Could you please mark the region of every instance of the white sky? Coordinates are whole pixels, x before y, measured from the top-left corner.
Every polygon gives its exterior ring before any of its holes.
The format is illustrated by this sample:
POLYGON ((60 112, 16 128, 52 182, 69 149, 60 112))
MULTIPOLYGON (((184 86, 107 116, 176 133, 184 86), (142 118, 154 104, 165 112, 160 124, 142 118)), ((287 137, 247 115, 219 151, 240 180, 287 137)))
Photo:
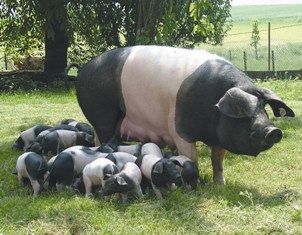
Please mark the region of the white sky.
POLYGON ((284 4, 302 4, 302 0, 231 0, 231 5, 267 5, 284 4))

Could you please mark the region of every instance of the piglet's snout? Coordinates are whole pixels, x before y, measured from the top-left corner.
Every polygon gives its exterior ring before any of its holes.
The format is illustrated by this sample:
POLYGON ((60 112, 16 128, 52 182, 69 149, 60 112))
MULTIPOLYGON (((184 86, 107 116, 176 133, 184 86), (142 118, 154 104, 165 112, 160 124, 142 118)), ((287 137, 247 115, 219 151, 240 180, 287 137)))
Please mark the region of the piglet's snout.
POLYGON ((268 127, 265 135, 265 139, 268 144, 274 144, 279 142, 282 138, 283 134, 281 130, 275 127, 269 127, 269 129, 268 127))

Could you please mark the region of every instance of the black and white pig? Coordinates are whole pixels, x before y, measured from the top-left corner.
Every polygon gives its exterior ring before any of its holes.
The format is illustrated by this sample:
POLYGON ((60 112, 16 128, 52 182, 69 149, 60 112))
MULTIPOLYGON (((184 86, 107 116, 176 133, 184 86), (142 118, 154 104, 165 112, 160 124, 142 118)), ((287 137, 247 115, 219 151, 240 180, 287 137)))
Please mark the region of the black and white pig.
POLYGON ((198 168, 195 162, 194 162, 190 159, 187 157, 183 155, 179 155, 177 156, 173 156, 168 159, 172 160, 176 165, 176 167, 179 171, 181 175, 182 183, 182 184, 186 186, 191 187, 194 189, 196 188, 200 181, 199 180, 199 173, 198 168))
POLYGON ((111 153, 104 157, 112 161, 117 167, 119 171, 120 171, 127 162, 132 162, 134 163, 137 159, 138 158, 133 155, 125 152, 114 152, 116 153, 111 153))
POLYGON ((67 125, 76 127, 79 131, 87 133, 92 136, 94 137, 94 131, 92 127, 88 124, 83 122, 77 122, 76 120, 72 119, 65 119, 63 120, 62 120, 61 124, 65 124, 67 125))
POLYGON ((19 182, 25 185, 27 184, 29 179, 31 185, 33 189, 33 195, 34 197, 38 196, 38 195, 42 189, 43 188, 47 189, 48 185, 47 179, 49 174, 47 163, 42 156, 39 155, 33 152, 26 152, 18 157, 16 165, 16 173, 18 177, 19 182))
POLYGON ((155 155, 162 158, 163 156, 162 152, 158 145, 157 145, 153 143, 146 143, 142 145, 141 151, 141 155, 145 155, 150 154, 155 155))
POLYGON ((142 177, 141 172, 139 168, 135 163, 131 162, 127 162, 123 167, 120 172, 110 177, 109 179, 105 181, 103 187, 99 190, 100 195, 105 196, 112 195, 110 194, 120 193, 122 197, 122 202, 125 203, 127 202, 127 194, 132 194, 138 198, 144 197, 143 196, 142 191, 140 186, 142 179, 142 177))
POLYGON ((99 158, 104 158, 109 154, 105 153, 94 151, 87 147, 83 146, 74 146, 64 150, 64 151, 53 157, 48 161, 48 165, 50 170, 49 187, 52 188, 56 187, 58 191, 66 186, 71 186, 74 179, 82 176, 83 170, 86 165, 99 158))
MULTIPOLYGON (((177 185, 181 184, 181 174, 177 171, 176 166, 171 160, 155 155, 148 154, 146 155, 142 155, 138 157, 136 163, 140 169, 142 173, 143 177, 144 177, 151 182, 151 185, 158 199, 162 199, 162 194, 160 189, 167 190, 171 189, 173 184, 177 184, 177 185)), ((142 187, 146 187, 143 184, 142 187)), ((145 184, 145 182, 142 183, 145 184)))
POLYGON ((293 117, 294 113, 281 99, 270 90, 256 87, 250 78, 228 61, 218 56, 202 50, 191 50, 179 48, 156 46, 134 46, 115 49, 104 53, 93 59, 82 68, 78 76, 76 90, 78 102, 85 116, 94 128, 99 139, 103 142, 107 142, 113 137, 132 140, 139 140, 144 143, 151 142, 158 144, 163 143, 172 147, 176 146, 180 154, 185 155, 197 163, 196 141, 202 141, 212 148, 211 158, 213 169, 213 177, 215 182, 224 183, 223 168, 223 161, 226 150, 238 154, 243 154, 255 156, 270 148, 281 140, 282 132, 269 119, 265 109, 267 103, 272 108, 275 116, 286 116, 293 117))
POLYGON ((15 142, 12 147, 13 149, 26 151, 27 148, 33 143, 35 138, 42 132, 46 130, 51 128, 51 126, 45 125, 36 125, 22 132, 21 133, 17 140, 15 142))
POLYGON ((49 156, 50 155, 52 156, 57 154, 71 146, 80 145, 89 147, 93 147, 94 145, 94 138, 90 135, 84 132, 77 132, 65 130, 57 130, 47 134, 42 140, 41 143, 42 151, 43 155, 49 156))
POLYGON ((83 180, 85 187, 85 196, 88 197, 90 196, 92 191, 94 187, 102 187, 104 186, 104 182, 108 179, 113 175, 118 173, 118 169, 116 165, 111 161, 105 158, 99 158, 94 161, 88 164, 87 164, 83 170, 83 180))
POLYGON ((63 124, 61 124, 61 125, 53 127, 43 131, 35 138, 33 142, 26 150, 26 151, 31 152, 36 152, 34 153, 42 154, 42 148, 41 143, 43 139, 47 134, 56 130, 67 130, 76 132, 80 131, 77 128, 69 125, 63 124))

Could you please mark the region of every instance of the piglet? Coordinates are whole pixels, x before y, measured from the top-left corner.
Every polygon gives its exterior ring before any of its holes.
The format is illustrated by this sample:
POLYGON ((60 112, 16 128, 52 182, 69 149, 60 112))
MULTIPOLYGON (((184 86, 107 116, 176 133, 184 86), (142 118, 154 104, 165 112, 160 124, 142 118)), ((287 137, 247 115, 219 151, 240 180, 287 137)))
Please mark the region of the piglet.
POLYGON ((26 151, 27 148, 33 143, 35 138, 42 132, 50 128, 51 128, 51 126, 45 125, 36 125, 22 132, 21 133, 17 140, 15 142, 12 147, 13 149, 26 151))
POLYGON ((141 151, 141 155, 144 155, 151 154, 162 158, 163 156, 161 150, 158 146, 159 145, 157 145, 153 143, 147 143, 143 145, 142 144, 141 151))
POLYGON ((122 197, 122 202, 125 203, 127 202, 127 194, 132 194, 139 198, 143 197, 142 191, 140 185, 142 178, 141 172, 139 168, 135 163, 131 162, 128 162, 123 166, 122 171, 110 177, 109 179, 105 181, 103 186, 101 190, 98 192, 103 196, 107 196, 116 193, 120 193, 122 197))
POLYGON ((178 184, 181 180, 181 175, 177 170, 175 164, 171 160, 167 159, 151 154, 147 154, 137 158, 136 163, 139 167, 141 171, 143 176, 147 179, 151 181, 151 185, 156 195, 160 199, 162 199, 162 194, 160 189, 171 189, 174 183, 178 184))
POLYGON ((43 187, 47 189, 47 182, 43 182, 48 178, 49 173, 47 163, 42 156, 39 155, 33 152, 27 152, 18 157, 16 165, 16 173, 18 177, 19 182, 23 184, 24 185, 26 185, 26 181, 28 181, 29 180, 33 189, 33 196, 36 197, 39 193, 43 187))
POLYGON ((128 153, 120 152, 116 152, 107 155, 106 158, 112 161, 117 167, 119 171, 120 171, 127 162, 135 162, 137 158, 133 155, 128 153))
POLYGON ((178 155, 180 156, 173 156, 169 158, 169 159, 173 161, 177 166, 176 166, 181 175, 182 183, 183 185, 194 188, 194 190, 199 183, 199 175, 198 168, 195 162, 194 162, 190 159, 187 157, 183 155, 178 155))
POLYGON ((67 125, 76 127, 79 131, 84 132, 94 137, 94 131, 92 127, 88 124, 83 122, 77 122, 76 120, 72 119, 66 119, 62 120, 61 124, 65 124, 67 125))
POLYGON ((34 152, 40 154, 42 154, 42 148, 41 143, 44 137, 51 132, 58 130, 66 130, 71 131, 78 132, 78 129, 75 127, 69 125, 63 124, 61 124, 61 125, 53 127, 43 131, 35 138, 33 142, 26 150, 28 152, 34 152))
POLYGON ((49 184, 50 188, 54 188, 54 186, 58 190, 65 188, 65 186, 71 186, 75 183, 73 181, 75 177, 81 177, 85 166, 95 160, 101 157, 104 158, 109 154, 105 153, 101 153, 90 149, 90 148, 83 146, 74 146, 69 148, 68 148, 56 156, 52 157, 48 162, 48 164, 50 171, 49 184))
POLYGON ((103 187, 106 180, 113 175, 118 173, 118 169, 116 165, 111 161, 105 158, 100 158, 86 165, 83 171, 83 180, 85 187, 85 196, 88 197, 90 196, 93 189, 93 187, 97 187, 99 186, 103 187))
POLYGON ((94 145, 94 138, 90 135, 86 133, 82 132, 77 132, 65 130, 58 130, 48 133, 42 140, 41 145, 42 149, 42 153, 45 155, 55 155, 69 147, 77 145, 81 145, 89 147, 93 147, 94 145))

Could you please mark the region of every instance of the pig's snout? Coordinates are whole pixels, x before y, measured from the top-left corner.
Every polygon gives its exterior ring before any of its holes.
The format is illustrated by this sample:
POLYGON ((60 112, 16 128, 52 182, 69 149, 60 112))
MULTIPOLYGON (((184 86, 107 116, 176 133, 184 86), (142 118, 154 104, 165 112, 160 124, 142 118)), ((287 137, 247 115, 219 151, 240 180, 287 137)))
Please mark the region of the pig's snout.
POLYGON ((275 127, 269 127, 267 130, 265 137, 266 142, 271 145, 272 145, 279 142, 282 138, 283 135, 281 130, 275 127))

